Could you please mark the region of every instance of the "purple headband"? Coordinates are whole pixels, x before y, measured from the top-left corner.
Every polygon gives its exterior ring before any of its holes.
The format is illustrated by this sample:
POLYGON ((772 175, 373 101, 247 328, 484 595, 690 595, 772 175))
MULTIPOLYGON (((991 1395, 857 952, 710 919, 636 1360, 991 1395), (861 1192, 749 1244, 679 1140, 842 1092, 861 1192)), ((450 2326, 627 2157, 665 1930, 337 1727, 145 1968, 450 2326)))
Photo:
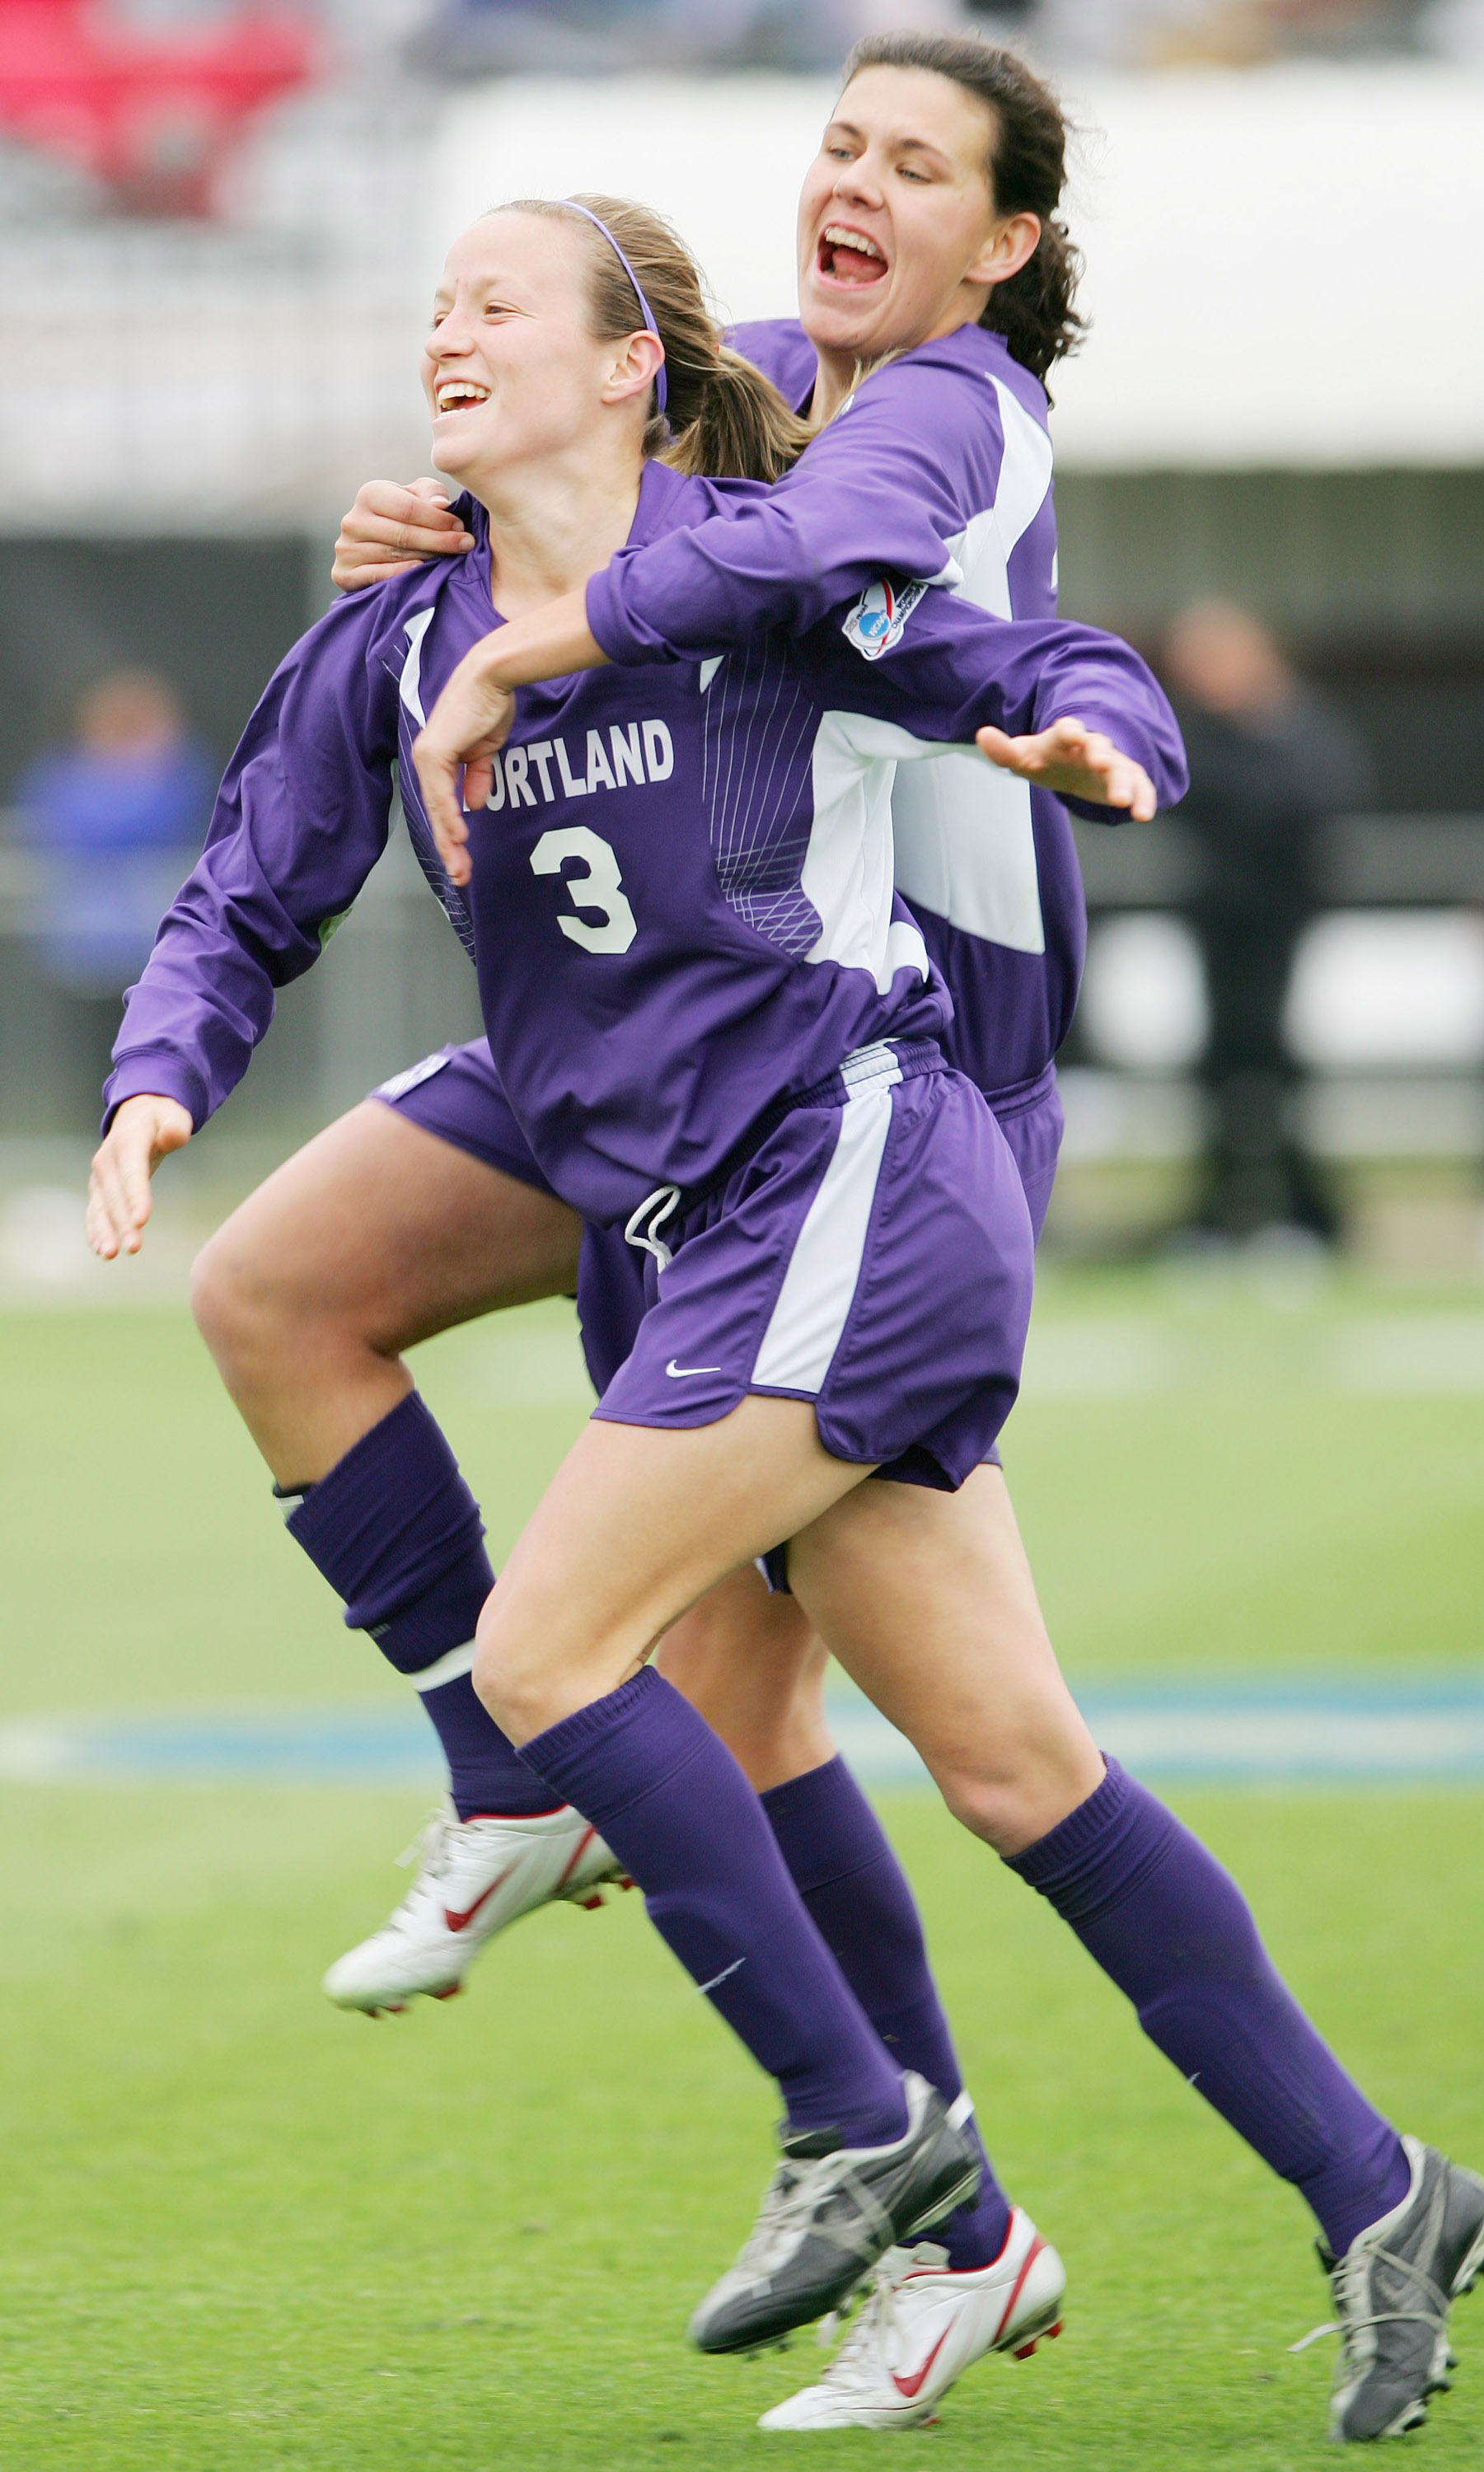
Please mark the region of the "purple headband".
MULTIPOLYGON (((632 265, 611 229, 592 211, 573 199, 563 199, 560 203, 583 216, 597 228, 611 248, 632 285, 640 307, 645 327, 663 345, 658 325, 649 303, 632 265)), ((667 388, 665 365, 662 359, 654 382, 658 413, 665 414, 667 402, 667 388)))

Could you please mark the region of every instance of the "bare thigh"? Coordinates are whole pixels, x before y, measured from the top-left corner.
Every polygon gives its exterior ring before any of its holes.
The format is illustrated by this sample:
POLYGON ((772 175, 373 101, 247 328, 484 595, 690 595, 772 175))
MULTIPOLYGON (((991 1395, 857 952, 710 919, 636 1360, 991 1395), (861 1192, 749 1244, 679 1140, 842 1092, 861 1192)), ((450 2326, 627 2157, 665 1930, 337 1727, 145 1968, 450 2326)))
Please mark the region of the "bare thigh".
POLYGON ((521 1534, 480 1619, 473 1681, 490 1711, 517 1745, 613 1690, 637 1671, 671 1626, 730 1573, 813 1520, 869 1474, 866 1468, 832 1458, 820 1444, 812 1407, 802 1401, 750 1395, 719 1422, 684 1431, 593 1421, 578 1438, 521 1534))
POLYGON ((1003 1854, 1014 1853, 1041 1837, 1098 1787, 1105 1766, 1063 1678, 1043 1623, 1003 1475, 997 1468, 980 1467, 955 1495, 888 1482, 866 1485, 833 1506, 790 1547, 790 1581, 824 1641, 874 1702, 914 1743, 956 1816, 1003 1854))
POLYGON ((825 1714, 823 1688, 827 1653, 795 1597, 771 1593, 755 1567, 749 1565, 724 1579, 663 1636, 655 1662, 664 1676, 688 1699, 730 1747, 757 1792, 763 1792, 827 1762, 835 1753, 825 1714))
POLYGON ((192 1280, 192 1308, 224 1380, 277 1481, 284 1486, 314 1483, 412 1388, 400 1351, 438 1332, 493 1310, 575 1289, 581 1222, 565 1204, 475 1159, 377 1102, 367 1102, 328 1128, 279 1168, 217 1231, 198 1258, 192 1280))

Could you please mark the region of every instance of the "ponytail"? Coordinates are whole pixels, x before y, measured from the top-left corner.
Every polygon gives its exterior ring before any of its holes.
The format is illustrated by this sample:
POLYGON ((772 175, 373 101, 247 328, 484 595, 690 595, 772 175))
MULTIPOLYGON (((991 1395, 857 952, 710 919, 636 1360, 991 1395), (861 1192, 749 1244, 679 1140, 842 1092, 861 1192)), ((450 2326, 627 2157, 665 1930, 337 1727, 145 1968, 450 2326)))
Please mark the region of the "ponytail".
POLYGON ((1058 210, 1065 185, 1067 124, 1055 94, 1014 54, 973 36, 899 34, 868 36, 855 46, 845 66, 845 85, 863 69, 878 66, 925 70, 953 82, 987 107, 993 130, 988 168, 993 210, 997 217, 1031 212, 1041 220, 1041 236, 1033 256, 1016 275, 993 286, 979 323, 1002 335, 1013 357, 1043 381, 1056 363, 1077 348, 1087 325, 1073 304, 1083 263, 1058 210))
POLYGON ((808 424, 792 411, 775 386, 752 363, 727 346, 718 346, 714 367, 703 378, 700 407, 691 421, 664 452, 663 460, 685 475, 744 478, 774 482, 796 462, 811 434, 808 424))
POLYGON ((629 273, 606 240, 573 205, 585 208, 614 235, 643 291, 665 352, 666 413, 653 405, 642 449, 688 476, 733 477, 772 482, 798 459, 811 433, 766 377, 743 357, 721 345, 720 329, 706 307, 699 270, 684 244, 663 217, 632 202, 584 192, 570 202, 521 200, 499 211, 564 218, 586 236, 588 244, 588 303, 592 333, 601 340, 619 340, 646 323, 629 273))

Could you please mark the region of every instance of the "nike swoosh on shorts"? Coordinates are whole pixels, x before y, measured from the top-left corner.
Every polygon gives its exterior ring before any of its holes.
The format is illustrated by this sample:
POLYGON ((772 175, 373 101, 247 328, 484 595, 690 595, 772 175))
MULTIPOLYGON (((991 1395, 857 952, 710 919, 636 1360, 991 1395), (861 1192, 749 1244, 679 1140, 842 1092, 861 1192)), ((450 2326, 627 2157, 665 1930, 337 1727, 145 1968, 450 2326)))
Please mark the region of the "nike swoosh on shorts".
POLYGON ((682 1367, 672 1359, 666 1364, 665 1372, 671 1378, 683 1378, 692 1375, 721 1372, 720 1366, 712 1366, 690 1367, 682 1367))

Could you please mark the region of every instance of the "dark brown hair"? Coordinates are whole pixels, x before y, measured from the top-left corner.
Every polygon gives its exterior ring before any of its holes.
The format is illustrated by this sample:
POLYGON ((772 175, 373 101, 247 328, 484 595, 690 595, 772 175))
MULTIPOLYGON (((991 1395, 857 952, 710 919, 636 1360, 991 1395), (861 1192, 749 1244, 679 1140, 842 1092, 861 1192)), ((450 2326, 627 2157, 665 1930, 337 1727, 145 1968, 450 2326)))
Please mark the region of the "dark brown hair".
POLYGON ((1011 355, 1043 380, 1057 361, 1076 349, 1087 325, 1072 305, 1083 262, 1058 211, 1065 184, 1067 126, 1056 95, 1014 54, 972 36, 899 33, 866 37, 854 47, 844 69, 846 86, 862 70, 876 66, 926 70, 959 84, 989 107, 993 129, 989 167, 992 204, 996 214, 1036 213, 1042 226, 1035 254, 1016 275, 993 286, 979 323, 1003 335, 1011 355))
MULTIPOLYGON (((574 202, 588 209, 615 234, 649 302, 664 351, 668 401, 665 416, 654 411, 643 440, 645 455, 658 456, 684 474, 773 481, 795 462, 811 434, 768 379, 746 359, 721 345, 721 330, 706 307, 700 272, 682 239, 662 217, 634 202, 590 193, 574 194, 574 202)), ((601 233, 561 201, 522 200, 494 211, 562 218, 586 238, 588 306, 592 333, 600 340, 620 340, 645 324, 630 275, 601 233)))

